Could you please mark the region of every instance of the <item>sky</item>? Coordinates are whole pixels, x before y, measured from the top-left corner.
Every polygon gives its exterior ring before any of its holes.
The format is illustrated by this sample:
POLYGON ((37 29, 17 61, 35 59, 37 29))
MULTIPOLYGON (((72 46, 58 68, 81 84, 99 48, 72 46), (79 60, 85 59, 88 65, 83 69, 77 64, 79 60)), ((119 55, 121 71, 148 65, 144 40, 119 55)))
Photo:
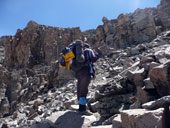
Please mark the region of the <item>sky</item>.
POLYGON ((0 36, 9 35, 15 35, 17 29, 23 29, 31 19, 39 24, 47 25, 57 27, 69 28, 74 27, 79 27, 83 31, 90 29, 96 29, 98 25, 102 25, 102 17, 105 16, 110 20, 111 19, 115 19, 121 13, 128 13, 132 12, 138 8, 155 7, 160 3, 160 0, 0 0, 0 36))

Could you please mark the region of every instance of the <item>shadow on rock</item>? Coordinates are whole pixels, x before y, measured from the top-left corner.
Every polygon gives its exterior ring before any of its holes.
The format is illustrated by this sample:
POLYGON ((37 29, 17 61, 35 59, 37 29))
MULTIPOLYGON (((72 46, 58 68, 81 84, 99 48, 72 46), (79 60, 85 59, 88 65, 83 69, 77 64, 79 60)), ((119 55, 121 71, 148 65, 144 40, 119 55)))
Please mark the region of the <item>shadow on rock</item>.
POLYGON ((32 128, 58 128, 54 125, 55 124, 49 121, 42 121, 44 122, 40 122, 35 124, 30 127, 32 128))
POLYGON ((69 111, 65 113, 56 120, 55 124, 57 128, 84 128, 86 127, 83 127, 84 119, 84 117, 78 113, 73 111, 69 111))

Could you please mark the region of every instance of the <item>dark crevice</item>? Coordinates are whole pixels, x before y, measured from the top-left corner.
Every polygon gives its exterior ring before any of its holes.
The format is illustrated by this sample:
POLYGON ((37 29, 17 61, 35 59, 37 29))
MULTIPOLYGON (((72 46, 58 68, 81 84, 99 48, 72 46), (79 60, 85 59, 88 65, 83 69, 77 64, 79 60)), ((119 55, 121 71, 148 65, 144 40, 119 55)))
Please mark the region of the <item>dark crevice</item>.
POLYGON ((169 119, 170 115, 169 104, 165 104, 164 107, 164 126, 162 127, 166 128, 170 128, 170 117, 169 119))

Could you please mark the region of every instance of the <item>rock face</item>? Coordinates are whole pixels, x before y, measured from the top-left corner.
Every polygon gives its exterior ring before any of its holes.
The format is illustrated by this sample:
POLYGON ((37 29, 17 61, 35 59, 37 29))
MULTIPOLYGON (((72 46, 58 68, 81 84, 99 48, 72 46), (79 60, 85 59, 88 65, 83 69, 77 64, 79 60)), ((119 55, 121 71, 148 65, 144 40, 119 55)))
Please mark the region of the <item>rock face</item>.
POLYGON ((166 29, 170 29, 170 25, 169 22, 170 18, 169 14, 170 8, 169 9, 170 3, 168 0, 161 0, 160 6, 159 4, 158 7, 158 14, 161 20, 161 21, 166 29))
POLYGON ((95 43, 99 46, 104 45, 108 45, 116 49, 123 48, 127 48, 125 47, 129 46, 145 42, 148 42, 154 39, 161 32, 166 29, 170 28, 169 18, 170 20, 169 12, 170 2, 167 0, 162 0, 160 4, 157 8, 137 9, 134 13, 126 14, 120 14, 117 19, 109 20, 108 21, 106 17, 103 18, 103 23, 105 24, 98 26, 98 27, 96 31, 96 37, 97 43, 95 43))
POLYGON ((95 39, 96 35, 96 30, 94 29, 89 29, 91 30, 87 30, 83 32, 82 32, 85 39, 83 40, 86 40, 89 44, 90 42, 91 46, 94 46, 96 42, 96 37, 95 39))
POLYGON ((45 64, 50 65, 51 62, 56 60, 57 58, 58 60, 58 55, 65 46, 72 42, 76 39, 81 39, 81 32, 79 28, 66 29, 58 28, 51 27, 43 25, 39 25, 36 23, 32 21, 30 21, 27 26, 24 30, 18 30, 15 36, 8 37, 8 38, 5 42, 5 51, 6 49, 4 64, 8 67, 18 67, 16 68, 25 67, 31 67, 35 65, 41 64, 45 64))
POLYGON ((169 119, 170 115, 169 107, 170 105, 170 54, 170 26, 169 17, 170 0, 162 0, 160 4, 157 8, 138 9, 133 13, 129 14, 122 14, 115 20, 108 20, 105 16, 102 20, 104 24, 99 26, 96 30, 89 30, 82 33, 79 28, 65 29, 40 25, 32 21, 28 23, 27 27, 22 30, 18 30, 15 36, 6 36, 0 38, 0 57, 5 54, 5 60, 0 63, 0 127, 5 127, 44 128, 49 127, 54 128, 65 127, 69 127, 114 128, 138 128, 144 127, 148 128, 157 127, 159 128, 170 127, 169 119), (81 39, 85 41, 90 42, 93 48, 99 47, 98 52, 105 54, 95 63, 96 75, 96 79, 91 81, 87 98, 88 106, 87 108, 93 112, 93 116, 90 117, 78 115, 76 112, 68 111, 68 109, 73 109, 77 106, 76 87, 77 81, 73 78, 74 73, 59 68, 57 59, 60 52, 64 47, 76 39, 81 39))

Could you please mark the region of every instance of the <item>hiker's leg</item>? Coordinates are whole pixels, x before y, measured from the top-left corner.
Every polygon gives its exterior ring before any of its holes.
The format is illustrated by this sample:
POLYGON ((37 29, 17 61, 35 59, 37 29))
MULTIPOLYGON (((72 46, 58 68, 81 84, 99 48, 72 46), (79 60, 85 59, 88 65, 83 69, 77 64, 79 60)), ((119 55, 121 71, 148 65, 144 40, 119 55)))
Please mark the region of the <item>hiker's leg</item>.
POLYGON ((90 83, 91 78, 89 77, 91 76, 85 75, 81 78, 80 84, 79 97, 86 97, 88 92, 88 87, 90 83))
POLYGON ((84 68, 81 72, 80 76, 79 85, 77 86, 81 87, 79 89, 79 103, 80 109, 81 111, 85 111, 86 109, 86 99, 88 91, 88 87, 90 83, 90 82, 91 79, 90 74, 87 68, 84 68))

